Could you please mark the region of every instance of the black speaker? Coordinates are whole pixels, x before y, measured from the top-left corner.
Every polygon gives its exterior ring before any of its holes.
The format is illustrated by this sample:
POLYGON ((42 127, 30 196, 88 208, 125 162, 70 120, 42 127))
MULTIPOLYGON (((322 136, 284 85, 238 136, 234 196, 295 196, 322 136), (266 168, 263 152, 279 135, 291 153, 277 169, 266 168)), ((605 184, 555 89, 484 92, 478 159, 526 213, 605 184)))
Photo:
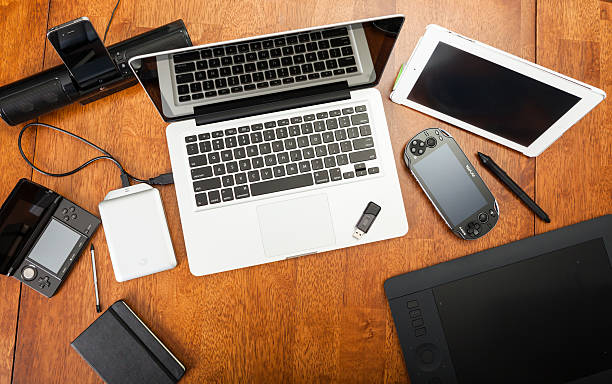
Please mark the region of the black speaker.
POLYGON ((72 79, 68 70, 63 64, 7 85, 0 87, 0 116, 8 125, 16 125, 78 101, 82 104, 86 104, 137 84, 137 80, 128 65, 128 60, 138 55, 191 46, 191 41, 183 20, 178 20, 171 23, 110 46, 108 50, 120 71, 120 76, 86 89, 80 89, 72 79))

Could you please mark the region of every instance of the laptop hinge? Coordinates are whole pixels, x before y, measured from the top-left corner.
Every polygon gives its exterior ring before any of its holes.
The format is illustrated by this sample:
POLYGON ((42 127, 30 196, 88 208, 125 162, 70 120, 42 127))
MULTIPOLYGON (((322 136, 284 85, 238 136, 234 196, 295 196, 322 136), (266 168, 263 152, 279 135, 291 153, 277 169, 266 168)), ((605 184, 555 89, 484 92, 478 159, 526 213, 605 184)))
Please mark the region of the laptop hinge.
POLYGON ((194 108, 196 125, 200 125, 235 119, 296 108, 342 100, 350 99, 350 92, 347 81, 334 83, 270 94, 251 97, 239 100, 235 100, 207 105, 199 106, 194 108))

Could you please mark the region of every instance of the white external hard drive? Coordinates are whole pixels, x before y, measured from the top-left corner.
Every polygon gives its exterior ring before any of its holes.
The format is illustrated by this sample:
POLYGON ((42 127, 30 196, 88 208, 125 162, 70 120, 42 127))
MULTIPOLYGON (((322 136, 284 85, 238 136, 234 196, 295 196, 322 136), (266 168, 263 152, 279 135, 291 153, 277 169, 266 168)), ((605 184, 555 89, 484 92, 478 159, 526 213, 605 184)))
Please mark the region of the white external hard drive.
POLYGON ((158 190, 146 184, 138 184, 131 186, 111 191, 99 205, 99 209, 102 221, 116 280, 121 282, 174 268, 177 264, 160 195, 158 190))

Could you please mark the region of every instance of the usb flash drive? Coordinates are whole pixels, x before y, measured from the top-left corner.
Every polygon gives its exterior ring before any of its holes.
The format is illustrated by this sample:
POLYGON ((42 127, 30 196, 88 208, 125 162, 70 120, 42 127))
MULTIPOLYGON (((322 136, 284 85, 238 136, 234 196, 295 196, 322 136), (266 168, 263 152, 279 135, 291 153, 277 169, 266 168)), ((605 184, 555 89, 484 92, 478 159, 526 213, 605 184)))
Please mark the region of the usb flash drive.
POLYGON ((353 237, 358 240, 366 233, 367 233, 369 229, 379 213, 382 208, 373 202, 369 202, 360 218, 357 223, 353 235, 353 237))

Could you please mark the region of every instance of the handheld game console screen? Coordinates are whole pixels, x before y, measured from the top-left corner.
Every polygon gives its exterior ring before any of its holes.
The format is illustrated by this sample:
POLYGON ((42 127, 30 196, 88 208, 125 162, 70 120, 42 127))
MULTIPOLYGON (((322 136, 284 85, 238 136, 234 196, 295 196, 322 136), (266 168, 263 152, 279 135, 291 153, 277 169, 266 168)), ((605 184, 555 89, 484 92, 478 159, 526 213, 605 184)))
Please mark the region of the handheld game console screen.
POLYGON ((66 260, 70 253, 81 237, 78 233, 54 219, 52 219, 41 235, 36 244, 28 256, 31 259, 39 263, 44 267, 57 274, 66 260))
POLYGON ((436 201, 438 207, 442 210, 452 226, 456 226, 479 209, 486 205, 486 201, 466 171, 446 143, 429 155, 414 164, 414 168, 425 183, 425 187, 436 201))
POLYGON ((528 378, 529 382, 566 382, 607 370, 612 368, 612 269, 603 239, 597 238, 585 242, 439 286, 433 290, 458 382, 463 383, 489 383, 491 377, 503 378, 504 382, 523 382, 528 378))
POLYGON ((408 96, 409 100, 524 146, 529 146, 558 120, 580 101, 578 97, 539 81, 444 43, 439 42, 408 96))

